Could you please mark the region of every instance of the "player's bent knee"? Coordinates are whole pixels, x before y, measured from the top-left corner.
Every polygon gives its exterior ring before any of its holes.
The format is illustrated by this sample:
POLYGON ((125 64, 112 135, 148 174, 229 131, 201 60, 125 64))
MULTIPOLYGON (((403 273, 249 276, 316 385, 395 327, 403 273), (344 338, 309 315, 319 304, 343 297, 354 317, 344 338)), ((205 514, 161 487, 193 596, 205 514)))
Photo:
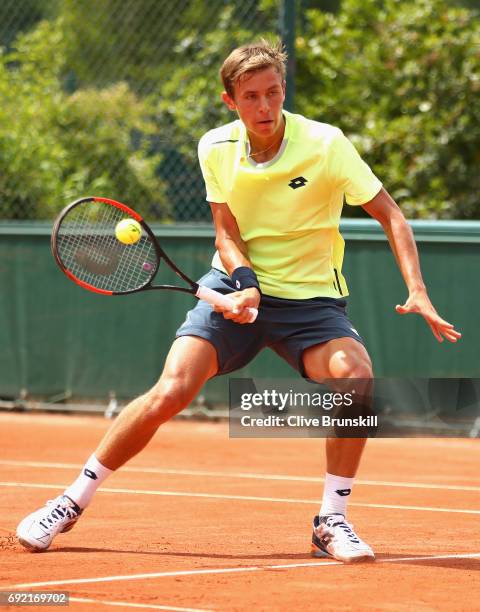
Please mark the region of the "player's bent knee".
POLYGON ((373 378, 373 373, 371 364, 368 361, 362 362, 347 363, 343 362, 334 364, 330 373, 333 378, 344 379, 357 379, 368 380, 373 378))
POLYGON ((189 391, 183 380, 180 378, 169 378, 160 382, 148 392, 148 411, 160 424, 166 421, 189 405, 194 398, 194 394, 189 391))
POLYGON ((350 378, 361 379, 367 380, 373 378, 373 373, 371 364, 365 362, 361 362, 363 363, 358 363, 353 365, 350 369, 346 378, 350 378))

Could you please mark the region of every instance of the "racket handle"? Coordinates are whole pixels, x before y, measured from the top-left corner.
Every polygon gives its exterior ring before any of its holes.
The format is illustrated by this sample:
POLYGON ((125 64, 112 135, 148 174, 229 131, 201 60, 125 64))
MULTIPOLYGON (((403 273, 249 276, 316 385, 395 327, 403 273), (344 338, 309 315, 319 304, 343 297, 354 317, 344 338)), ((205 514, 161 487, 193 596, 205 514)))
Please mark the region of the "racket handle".
MULTIPOLYGON (((200 285, 195 295, 199 298, 214 306, 219 306, 228 308, 229 310, 233 310, 234 306, 234 301, 230 298, 208 287, 200 285)), ((249 314, 249 323, 253 323, 256 319, 259 311, 255 308, 248 308, 249 314)))

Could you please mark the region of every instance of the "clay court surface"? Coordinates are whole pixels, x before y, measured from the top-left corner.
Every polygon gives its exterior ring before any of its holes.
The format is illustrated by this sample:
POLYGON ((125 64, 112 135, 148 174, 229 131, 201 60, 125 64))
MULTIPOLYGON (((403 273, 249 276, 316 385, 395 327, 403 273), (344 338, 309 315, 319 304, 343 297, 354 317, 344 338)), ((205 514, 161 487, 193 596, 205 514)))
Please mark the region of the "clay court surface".
POLYGON ((110 423, 102 417, 11 413, 0 413, 0 590, 69 591, 72 611, 120 609, 171 610, 381 610, 390 611, 475 610, 480 603, 480 445, 477 439, 378 439, 368 443, 350 506, 349 519, 377 554, 376 564, 350 565, 310 558, 311 518, 318 511, 325 468, 322 439, 229 439, 227 423, 176 421, 164 425, 146 450, 107 481, 72 532, 58 536, 49 551, 38 555, 26 552, 12 538, 18 520, 61 492, 74 478, 110 423))

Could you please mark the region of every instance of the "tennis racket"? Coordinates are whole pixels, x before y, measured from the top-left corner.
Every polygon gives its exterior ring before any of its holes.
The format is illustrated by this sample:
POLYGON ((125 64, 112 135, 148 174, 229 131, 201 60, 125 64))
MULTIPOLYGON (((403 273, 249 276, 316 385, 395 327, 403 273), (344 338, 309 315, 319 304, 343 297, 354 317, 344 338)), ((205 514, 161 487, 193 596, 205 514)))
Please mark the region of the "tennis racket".
MULTIPOLYGON (((179 269, 163 250, 150 228, 140 215, 126 205, 110 199, 98 197, 86 197, 75 201, 64 208, 55 221, 51 241, 52 251, 56 262, 66 276, 83 288, 96 293, 106 295, 123 295, 147 290, 160 289, 178 291, 192 294, 214 306, 220 306, 233 310, 234 302, 231 298, 195 282, 179 269), (116 238, 116 229, 119 223, 126 219, 135 220, 141 227, 141 237, 132 244, 125 244, 116 238), (188 286, 152 284, 163 260, 188 286)), ((249 322, 254 322, 258 313, 257 309, 249 308, 249 322)))

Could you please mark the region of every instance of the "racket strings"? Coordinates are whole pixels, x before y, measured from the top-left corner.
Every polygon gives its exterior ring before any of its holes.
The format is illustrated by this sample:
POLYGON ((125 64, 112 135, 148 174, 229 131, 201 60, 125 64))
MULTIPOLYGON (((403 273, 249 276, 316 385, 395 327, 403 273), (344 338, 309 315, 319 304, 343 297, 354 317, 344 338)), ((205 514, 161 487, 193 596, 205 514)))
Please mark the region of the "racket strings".
POLYGON ((154 246, 149 236, 144 234, 136 244, 124 244, 116 239, 115 230, 118 223, 128 216, 123 211, 103 202, 89 201, 71 209, 61 222, 57 232, 57 252, 65 268, 78 279, 98 289, 116 292, 122 292, 134 290, 148 283, 156 272, 157 258, 154 246))

